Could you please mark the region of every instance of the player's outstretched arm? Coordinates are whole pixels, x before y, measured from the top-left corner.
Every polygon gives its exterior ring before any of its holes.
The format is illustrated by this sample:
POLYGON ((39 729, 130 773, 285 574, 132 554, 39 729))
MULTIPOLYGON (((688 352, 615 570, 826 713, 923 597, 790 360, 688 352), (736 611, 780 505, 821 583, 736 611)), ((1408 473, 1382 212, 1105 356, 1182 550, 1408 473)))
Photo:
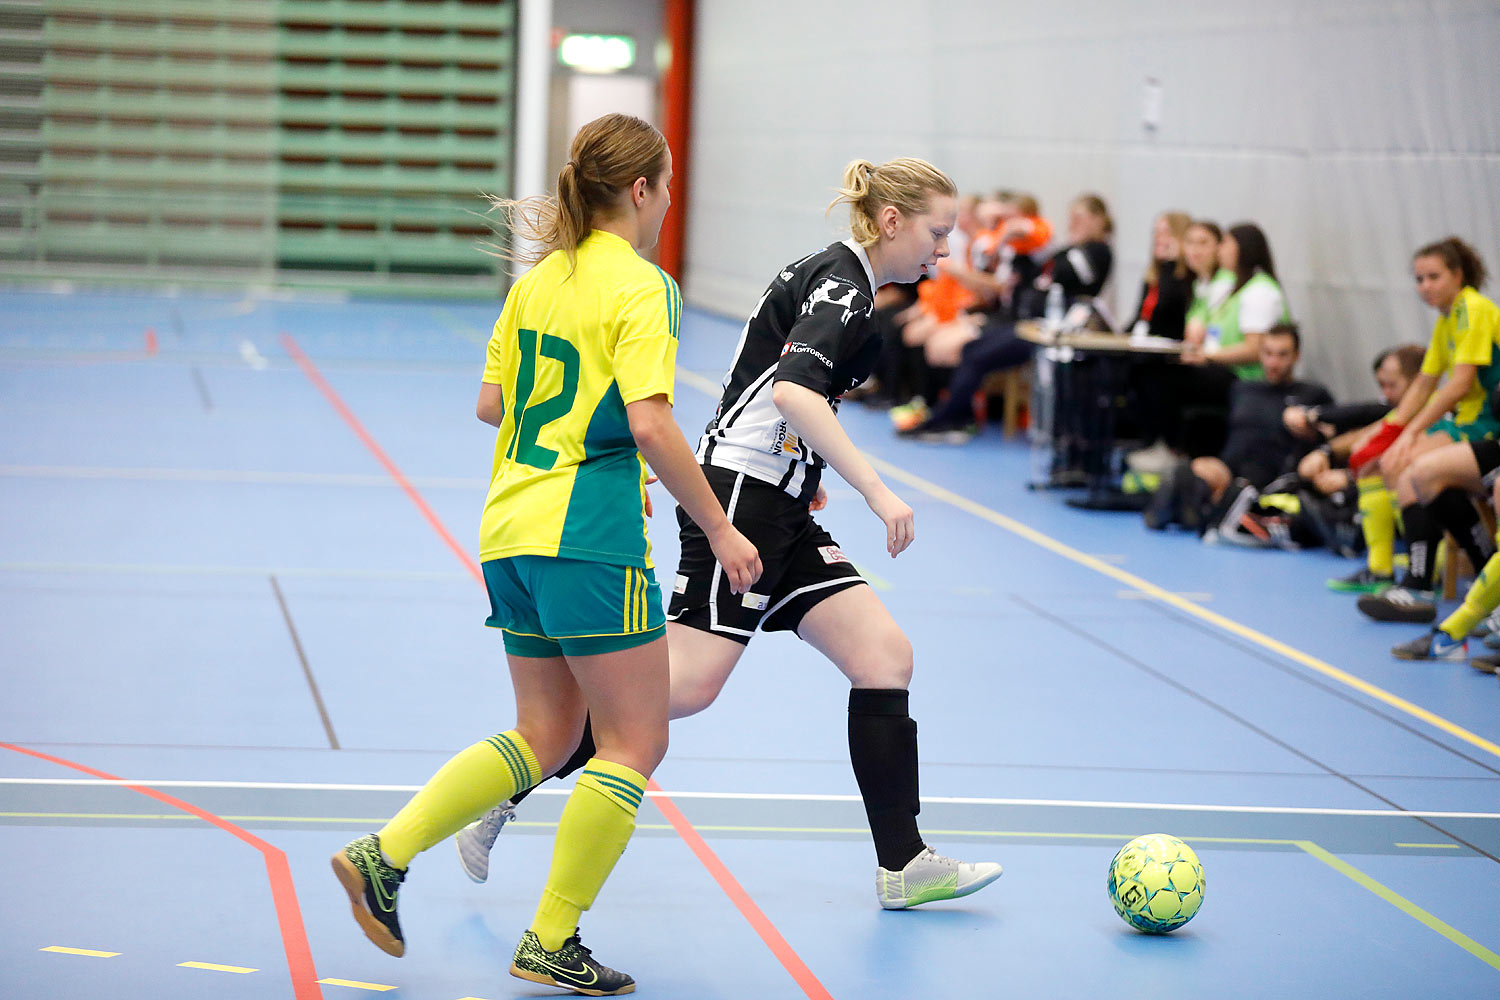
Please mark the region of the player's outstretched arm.
POLYGON ((633 439, 652 471, 708 538, 713 553, 729 577, 733 594, 745 593, 760 577, 762 568, 757 549, 730 522, 704 476, 693 453, 672 415, 672 408, 665 395, 656 395, 627 404, 626 413, 633 439))
POLYGON ((893 558, 910 545, 914 538, 914 511, 890 490, 848 437, 822 394, 793 382, 778 379, 773 386, 773 402, 794 431, 846 481, 859 492, 887 528, 887 550, 893 558))

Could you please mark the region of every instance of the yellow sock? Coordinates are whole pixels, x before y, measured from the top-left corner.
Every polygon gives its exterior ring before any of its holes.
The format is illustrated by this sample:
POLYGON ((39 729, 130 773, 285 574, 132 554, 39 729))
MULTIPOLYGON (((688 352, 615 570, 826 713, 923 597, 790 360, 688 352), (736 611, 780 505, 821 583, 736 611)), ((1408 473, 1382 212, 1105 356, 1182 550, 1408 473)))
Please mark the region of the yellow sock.
POLYGON ((381 851, 393 866, 405 869, 416 855, 452 835, 497 804, 540 782, 543 776, 532 750, 518 732, 511 730, 466 748, 448 761, 379 832, 381 851))
POLYGON ((1461 640, 1485 617, 1500 605, 1500 551, 1486 562, 1467 592, 1463 602, 1439 627, 1452 639, 1461 640))
POLYGON ((584 766, 561 816, 555 841, 553 859, 546 885, 531 927, 543 948, 554 952, 575 932, 582 911, 589 909, 633 833, 637 810, 642 799, 647 779, 629 767, 595 757, 584 766))
POLYGON ((1358 507, 1361 517, 1362 530, 1367 544, 1367 566, 1373 575, 1386 577, 1393 575, 1393 557, 1395 530, 1395 511, 1391 502, 1392 497, 1385 488, 1383 480, 1378 476, 1369 476, 1358 479, 1359 498, 1358 507))

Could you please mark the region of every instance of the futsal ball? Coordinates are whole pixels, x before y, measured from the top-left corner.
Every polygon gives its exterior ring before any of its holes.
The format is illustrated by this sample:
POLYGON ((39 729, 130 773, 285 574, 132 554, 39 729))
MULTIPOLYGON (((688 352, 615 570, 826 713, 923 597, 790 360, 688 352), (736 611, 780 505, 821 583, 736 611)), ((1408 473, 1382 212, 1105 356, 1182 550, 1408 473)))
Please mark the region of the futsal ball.
POLYGON ((1183 841, 1165 834, 1151 834, 1131 840, 1117 852, 1110 865, 1107 887, 1110 898, 1118 915, 1138 931, 1150 934, 1167 933, 1187 923, 1201 908, 1205 887, 1205 876, 1200 862, 1193 850, 1183 841))

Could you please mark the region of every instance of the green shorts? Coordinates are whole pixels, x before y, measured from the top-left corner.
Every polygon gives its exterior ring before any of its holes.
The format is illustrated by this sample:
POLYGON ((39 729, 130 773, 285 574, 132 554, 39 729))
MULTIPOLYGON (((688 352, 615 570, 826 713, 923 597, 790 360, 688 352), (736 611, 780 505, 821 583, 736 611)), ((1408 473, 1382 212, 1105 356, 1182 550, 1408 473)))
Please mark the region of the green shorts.
POLYGON ((652 570, 565 558, 524 555, 485 561, 482 567, 492 611, 485 624, 503 630, 506 652, 522 657, 545 657, 600 654, 634 648, 663 636, 665 624, 660 591, 652 570))
POLYGON ((1427 430, 1428 434, 1443 433, 1456 442, 1472 442, 1500 437, 1500 421, 1486 414, 1481 414, 1477 419, 1469 423, 1457 424, 1452 417, 1446 416, 1433 423, 1427 430))

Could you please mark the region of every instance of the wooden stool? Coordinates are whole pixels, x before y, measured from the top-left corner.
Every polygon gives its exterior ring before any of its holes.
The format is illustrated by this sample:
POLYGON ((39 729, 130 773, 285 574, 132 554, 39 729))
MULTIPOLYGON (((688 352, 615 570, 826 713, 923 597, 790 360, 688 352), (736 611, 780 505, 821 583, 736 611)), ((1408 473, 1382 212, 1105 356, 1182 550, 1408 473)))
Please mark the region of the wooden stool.
MULTIPOLYGON (((984 399, 999 395, 1003 397, 1002 412, 1002 431, 1005 437, 1011 437, 1020 431, 1020 411, 1029 406, 1030 391, 1030 376, 1029 365, 1021 365, 1016 367, 994 371, 987 375, 981 385, 978 395, 984 399)), ((976 417, 981 412, 976 407, 976 417)))

